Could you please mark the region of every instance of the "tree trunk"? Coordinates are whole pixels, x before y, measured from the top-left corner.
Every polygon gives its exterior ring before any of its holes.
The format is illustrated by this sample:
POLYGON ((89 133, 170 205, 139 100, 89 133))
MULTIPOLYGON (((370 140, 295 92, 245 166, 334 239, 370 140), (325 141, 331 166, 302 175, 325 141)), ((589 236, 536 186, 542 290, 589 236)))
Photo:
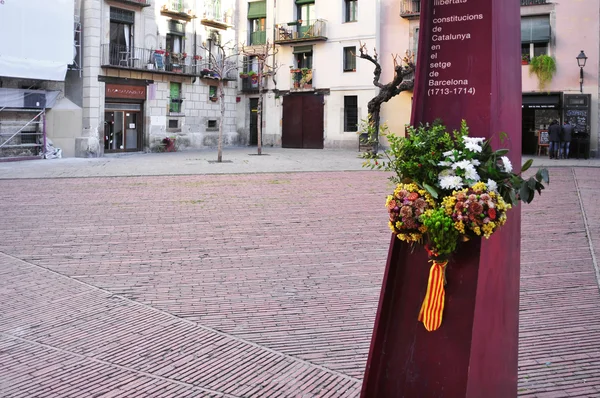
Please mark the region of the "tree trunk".
POLYGON ((369 122, 373 125, 375 133, 376 142, 373 145, 373 152, 376 153, 378 152, 379 142, 379 133, 380 115, 381 105, 383 101, 377 96, 370 101, 369 100, 368 106, 369 122))
POLYGON ((224 90, 223 83, 222 79, 218 79, 218 88, 220 107, 220 111, 221 115, 219 123, 218 146, 218 155, 217 162, 222 162, 222 156, 223 134, 223 126, 225 115, 225 95, 224 90))
POLYGON ((257 154, 260 155, 262 154, 262 117, 263 95, 263 76, 264 63, 261 61, 259 61, 258 83, 259 89, 259 95, 257 109, 257 147, 258 149, 257 154))

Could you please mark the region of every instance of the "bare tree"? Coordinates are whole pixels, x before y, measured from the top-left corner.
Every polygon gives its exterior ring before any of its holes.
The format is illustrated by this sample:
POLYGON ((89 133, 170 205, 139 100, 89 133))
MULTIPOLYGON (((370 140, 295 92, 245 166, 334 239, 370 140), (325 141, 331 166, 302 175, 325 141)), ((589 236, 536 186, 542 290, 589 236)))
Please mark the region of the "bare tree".
MULTIPOLYGON (((262 120, 263 98, 263 91, 268 88, 268 78, 271 77, 276 87, 275 75, 280 66, 277 62, 275 56, 278 52, 277 48, 267 40, 265 44, 260 45, 246 46, 242 44, 240 47, 240 53, 249 59, 256 59, 258 68, 257 75, 259 96, 257 109, 258 125, 257 127, 258 155, 262 155, 262 120)), ((248 62, 244 68, 249 67, 248 62)))
POLYGON ((209 45, 202 43, 201 47, 205 52, 206 56, 200 66, 202 76, 214 79, 217 81, 218 96, 220 104, 220 113, 221 115, 219 123, 218 144, 218 151, 217 162, 222 162, 223 130, 223 125, 225 118, 225 93, 224 89, 225 81, 232 81, 236 79, 236 72, 238 68, 238 52, 236 47, 228 43, 222 44, 217 40, 212 39, 209 45))
POLYGON ((378 54, 375 48, 373 57, 369 54, 365 43, 359 42, 359 46, 360 58, 367 60, 375 65, 373 84, 380 89, 378 94, 369 101, 368 106, 368 121, 376 135, 373 149, 375 153, 377 152, 379 127, 380 123, 380 114, 382 104, 404 91, 412 89, 414 85, 414 74, 415 68, 413 56, 407 51, 404 57, 399 61, 399 54, 392 54, 394 69, 394 76, 391 82, 383 85, 380 80, 382 69, 378 59, 378 54))

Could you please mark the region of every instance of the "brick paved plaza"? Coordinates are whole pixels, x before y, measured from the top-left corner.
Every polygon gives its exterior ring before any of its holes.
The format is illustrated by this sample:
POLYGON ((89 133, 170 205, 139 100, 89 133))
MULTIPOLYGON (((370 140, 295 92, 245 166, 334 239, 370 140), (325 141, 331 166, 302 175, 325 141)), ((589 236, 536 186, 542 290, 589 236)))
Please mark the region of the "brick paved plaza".
MULTIPOLYGON (((366 171, 224 175, 0 180, 2 211, 0 250, 0 397, 359 397, 389 241, 384 198, 391 187, 383 173, 366 171)), ((523 207, 519 394, 525 397, 600 397, 600 299, 595 248, 600 244, 600 168, 551 168, 551 185, 535 203, 523 207)))

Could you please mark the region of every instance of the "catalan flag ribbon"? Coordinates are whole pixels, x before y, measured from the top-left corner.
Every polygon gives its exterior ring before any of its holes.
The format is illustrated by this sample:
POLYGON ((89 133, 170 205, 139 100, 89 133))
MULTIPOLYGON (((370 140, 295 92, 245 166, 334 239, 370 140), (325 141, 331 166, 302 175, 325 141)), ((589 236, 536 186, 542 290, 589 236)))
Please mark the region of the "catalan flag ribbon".
POLYGON ((445 282, 444 274, 447 261, 440 262, 433 260, 433 264, 430 269, 428 284, 426 294, 419 315, 418 320, 422 322, 428 331, 435 331, 440 327, 444 308, 445 298, 445 292, 444 288, 445 282))

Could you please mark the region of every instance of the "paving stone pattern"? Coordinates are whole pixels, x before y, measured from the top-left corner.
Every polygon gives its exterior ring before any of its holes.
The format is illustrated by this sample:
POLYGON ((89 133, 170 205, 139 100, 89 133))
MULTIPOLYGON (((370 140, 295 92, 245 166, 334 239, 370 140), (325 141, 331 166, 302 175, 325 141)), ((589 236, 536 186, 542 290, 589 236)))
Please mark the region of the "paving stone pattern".
MULTIPOLYGON (((11 180, 0 180, 0 202, 5 210, 0 231, 0 397, 359 397, 389 241, 383 198, 391 188, 383 172, 352 172, 11 180)), ((600 296, 581 203, 594 244, 600 237, 600 217, 592 211, 597 207, 600 169, 558 168, 551 171, 552 184, 534 204, 524 207, 523 216, 519 392, 524 397, 600 396, 600 296)))

